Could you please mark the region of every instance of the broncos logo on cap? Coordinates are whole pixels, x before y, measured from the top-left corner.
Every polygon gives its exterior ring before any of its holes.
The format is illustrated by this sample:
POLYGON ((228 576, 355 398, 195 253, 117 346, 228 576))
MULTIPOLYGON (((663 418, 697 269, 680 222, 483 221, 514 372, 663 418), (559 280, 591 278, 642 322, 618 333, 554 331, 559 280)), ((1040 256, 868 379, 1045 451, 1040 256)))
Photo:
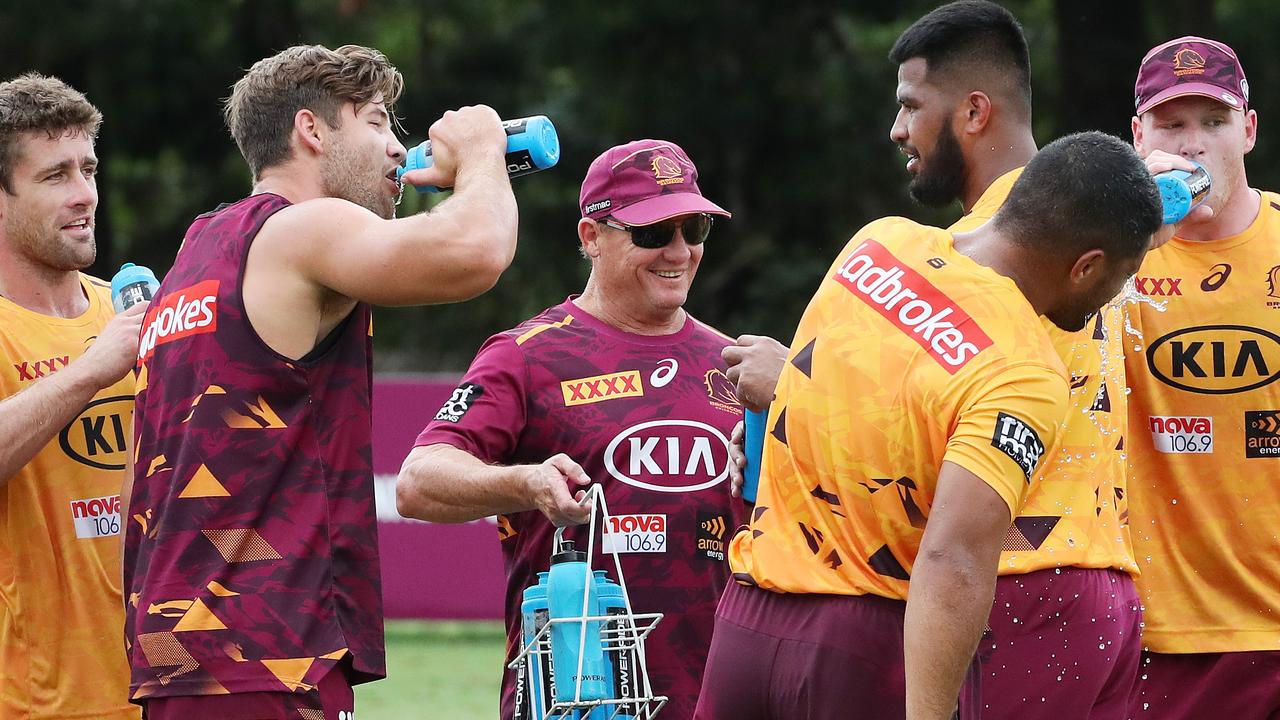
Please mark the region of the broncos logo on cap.
POLYGON ((1188 74, 1203 74, 1205 70, 1205 66, 1206 62, 1203 56, 1195 50, 1188 47, 1184 47, 1176 52, 1173 57, 1173 68, 1176 75, 1180 76, 1188 74))
POLYGON ((664 155, 659 154, 653 157, 651 163, 655 178, 661 184, 669 184, 675 182, 683 182, 683 168, 674 160, 664 155))

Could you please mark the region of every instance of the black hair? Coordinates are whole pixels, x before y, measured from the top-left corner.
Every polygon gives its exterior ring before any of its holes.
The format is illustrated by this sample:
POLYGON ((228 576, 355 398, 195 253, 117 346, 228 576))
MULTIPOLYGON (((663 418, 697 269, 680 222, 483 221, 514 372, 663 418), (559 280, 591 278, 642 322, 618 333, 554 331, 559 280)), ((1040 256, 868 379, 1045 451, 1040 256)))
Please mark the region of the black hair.
POLYGON ((1093 249, 1101 249, 1112 258, 1133 258, 1146 251, 1150 237, 1162 224, 1162 203, 1151 174, 1131 146, 1114 136, 1092 130, 1065 136, 1042 148, 1027 165, 992 221, 997 229, 1024 247, 1076 257, 1093 249))
POLYGON ((960 66, 980 66, 993 72, 993 77, 1012 80, 1011 89, 1018 95, 1012 99, 1021 101, 1025 117, 1030 118, 1031 100, 1031 72, 1028 45, 1021 25, 1009 10, 988 0, 959 0, 939 7, 917 20, 898 37, 889 53, 889 59, 900 65, 914 58, 925 59, 929 78, 938 73, 949 76, 960 66))

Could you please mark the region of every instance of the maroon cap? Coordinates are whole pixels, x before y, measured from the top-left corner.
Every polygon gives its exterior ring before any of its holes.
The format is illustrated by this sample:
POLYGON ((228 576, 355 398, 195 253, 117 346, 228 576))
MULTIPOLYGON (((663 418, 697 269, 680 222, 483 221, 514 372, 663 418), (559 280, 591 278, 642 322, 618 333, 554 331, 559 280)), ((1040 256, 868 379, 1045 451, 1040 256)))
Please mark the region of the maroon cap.
POLYGON ((1242 67, 1234 51, 1223 43, 1194 36, 1186 36, 1165 43, 1151 50, 1142 61, 1135 85, 1135 100, 1136 114, 1141 115, 1157 105, 1173 98, 1188 95, 1200 95, 1214 99, 1236 109, 1245 109, 1248 103, 1249 89, 1242 67))
POLYGON ((697 169, 684 151, 676 144, 666 141, 645 139, 613 147, 596 158, 589 167, 580 191, 580 209, 584 217, 598 220, 611 216, 628 225, 649 225, 680 215, 698 213, 709 213, 731 217, 730 213, 703 197, 697 185, 697 169))

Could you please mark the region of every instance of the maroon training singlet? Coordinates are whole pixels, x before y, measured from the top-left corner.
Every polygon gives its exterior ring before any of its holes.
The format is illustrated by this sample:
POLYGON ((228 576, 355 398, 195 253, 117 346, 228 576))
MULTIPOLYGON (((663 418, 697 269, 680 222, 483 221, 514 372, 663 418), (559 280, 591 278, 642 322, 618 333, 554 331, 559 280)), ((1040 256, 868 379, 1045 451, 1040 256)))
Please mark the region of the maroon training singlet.
POLYGON ((275 352, 258 336, 246 316, 242 295, 243 272, 250 247, 265 220, 290 203, 277 195, 259 194, 195 219, 143 322, 135 419, 135 465, 125 550, 126 636, 132 669, 131 698, 295 690, 313 686, 349 652, 353 684, 385 676, 381 594, 371 460, 371 308, 362 302, 308 357, 294 361, 275 352))

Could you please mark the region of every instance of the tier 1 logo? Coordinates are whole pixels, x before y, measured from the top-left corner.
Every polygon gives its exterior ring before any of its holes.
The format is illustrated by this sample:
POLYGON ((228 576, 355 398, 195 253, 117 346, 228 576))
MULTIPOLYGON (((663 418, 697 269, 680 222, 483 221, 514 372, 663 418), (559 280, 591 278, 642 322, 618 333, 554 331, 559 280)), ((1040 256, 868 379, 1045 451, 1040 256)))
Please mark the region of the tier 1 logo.
POLYGON ((626 484, 658 492, 692 492, 712 487, 722 482, 728 476, 728 438, 712 425, 690 420, 657 420, 638 424, 624 430, 612 439, 604 452, 604 461, 607 472, 616 479, 626 484))

